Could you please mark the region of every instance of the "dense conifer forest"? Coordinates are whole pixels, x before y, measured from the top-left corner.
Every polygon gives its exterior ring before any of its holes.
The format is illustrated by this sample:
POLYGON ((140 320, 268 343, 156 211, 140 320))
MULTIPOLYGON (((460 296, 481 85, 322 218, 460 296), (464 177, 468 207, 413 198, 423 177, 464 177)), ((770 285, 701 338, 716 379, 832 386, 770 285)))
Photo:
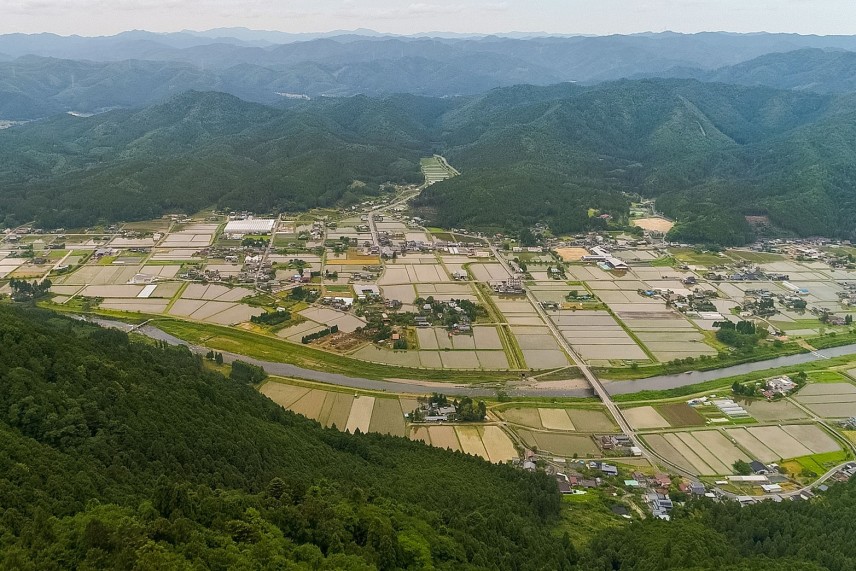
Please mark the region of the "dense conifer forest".
POLYGON ((549 569, 650 571, 661 570, 747 570, 853 571, 856 559, 856 482, 836 485, 813 501, 771 503, 744 508, 735 503, 692 502, 675 510, 673 522, 647 520, 602 531, 576 550, 561 530, 575 524, 563 511, 555 483, 543 473, 531 473, 398 438, 342 433, 281 409, 245 383, 206 369, 201 358, 180 347, 167 347, 37 310, 0 306, 0 508, 0 567, 7 569, 182 569, 549 569))
POLYGON ((0 567, 6 569, 133 568, 290 569, 568 569, 573 553, 568 543, 550 532, 560 513, 555 483, 547 477, 432 448, 400 438, 343 434, 281 409, 246 384, 206 370, 201 360, 185 349, 131 341, 125 333, 101 329, 39 311, 21 311, 0 306, 0 431, 0 567))

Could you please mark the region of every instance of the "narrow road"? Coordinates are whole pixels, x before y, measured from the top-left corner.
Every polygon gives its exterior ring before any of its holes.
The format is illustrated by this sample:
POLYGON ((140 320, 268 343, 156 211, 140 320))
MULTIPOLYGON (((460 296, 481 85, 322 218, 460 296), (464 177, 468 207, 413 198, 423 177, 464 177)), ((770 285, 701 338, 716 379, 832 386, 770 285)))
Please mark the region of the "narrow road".
MULTIPOLYGON (((619 426, 622 432, 630 438, 634 445, 642 451, 642 455, 653 467, 659 463, 668 465, 682 473, 687 472, 658 456, 655 462, 655 455, 644 446, 636 434, 634 429, 628 423, 604 386, 581 357, 575 351, 555 324, 549 317, 534 295, 527 288, 526 296, 550 330, 556 340, 572 359, 619 426)), ((494 256, 510 275, 514 275, 513 271, 494 245, 487 242, 494 256)))
POLYGON ((419 195, 427 186, 427 182, 420 185, 415 191, 408 193, 406 190, 399 198, 388 204, 377 206, 368 211, 368 223, 372 236, 372 240, 375 245, 379 246, 379 232, 376 225, 375 217, 378 213, 395 207, 405 203, 419 195))
POLYGON ((281 219, 281 215, 277 215, 274 227, 271 233, 269 242, 262 256, 258 267, 254 275, 254 280, 253 284, 255 290, 259 290, 259 280, 264 263, 268 258, 272 249, 273 250, 276 233, 281 219))
POLYGON ((40 284, 46 279, 48 279, 51 273, 55 271, 59 267, 64 264, 64 263, 72 254, 74 250, 69 250, 63 257, 63 258, 57 261, 49 271, 45 273, 42 277, 38 279, 37 283, 40 284))

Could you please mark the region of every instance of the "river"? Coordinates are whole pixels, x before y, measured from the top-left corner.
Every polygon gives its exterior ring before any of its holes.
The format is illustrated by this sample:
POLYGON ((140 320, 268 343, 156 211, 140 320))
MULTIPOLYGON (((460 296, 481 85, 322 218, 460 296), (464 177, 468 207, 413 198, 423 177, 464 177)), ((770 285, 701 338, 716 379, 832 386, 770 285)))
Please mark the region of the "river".
POLYGON ((629 381, 616 381, 602 380, 607 391, 612 395, 633 393, 645 390, 664 390, 702 383, 714 380, 781 367, 798 365, 845 355, 856 354, 856 343, 843 346, 811 352, 781 357, 706 371, 698 371, 669 375, 664 375, 629 381))
MULTIPOLYGON (((367 379, 305 368, 286 363, 265 361, 223 351, 224 361, 228 363, 238 359, 263 367, 271 375, 296 378, 366 390, 421 394, 428 392, 442 392, 452 395, 479 397, 496 396, 496 386, 485 387, 441 382, 367 379)), ((647 390, 662 390, 676 388, 773 368, 796 365, 856 353, 856 344, 838 347, 744 364, 708 371, 695 371, 671 375, 664 375, 635 380, 610 381, 602 379, 606 391, 611 395, 627 394, 647 390)), ((509 384, 505 389, 510 396, 537 397, 592 397, 594 392, 589 389, 540 389, 523 385, 517 386, 509 384)), ((195 353, 206 354, 210 348, 192 345, 151 325, 144 325, 134 331, 154 339, 164 341, 172 345, 186 345, 195 353)), ((85 320, 104 326, 129 331, 135 328, 127 323, 88 316, 85 320)))
MULTIPOLYGON (((358 389, 399 393, 422 394, 433 392, 441 392, 450 395, 477 397, 495 397, 497 390, 496 386, 483 387, 441 382, 402 380, 379 380, 356 377, 299 367, 288 363, 265 361, 233 353, 218 350, 224 356, 224 362, 229 363, 237 359, 265 368, 266 373, 277 376, 296 378, 340 386, 345 386, 358 389)), ((208 354, 209 348, 190 344, 151 325, 144 325, 138 328, 122 322, 94 317, 87 317, 86 321, 106 327, 116 328, 128 332, 132 330, 153 339, 163 341, 173 345, 185 345, 198 354, 208 354)), ((552 394, 556 391, 531 391, 523 389, 519 390, 510 387, 507 391, 510 395, 525 396, 529 393, 545 396, 558 396, 589 397, 593 395, 588 389, 572 389, 561 391, 561 395, 552 394)))

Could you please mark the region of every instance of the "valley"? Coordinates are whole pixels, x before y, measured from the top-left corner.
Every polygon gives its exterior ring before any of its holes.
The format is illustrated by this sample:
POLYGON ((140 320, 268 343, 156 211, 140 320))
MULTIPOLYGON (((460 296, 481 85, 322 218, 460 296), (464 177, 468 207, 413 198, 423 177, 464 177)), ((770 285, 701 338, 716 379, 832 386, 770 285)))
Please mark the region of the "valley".
MULTIPOLYGON (((806 355, 808 360, 781 371, 847 370, 856 360, 846 353, 826 363, 817 348, 852 345, 856 337, 848 325, 850 291, 856 274, 847 267, 846 246, 783 241, 711 253, 663 241, 670 221, 654 213, 650 202, 635 203, 629 216, 640 230, 552 236, 540 228, 522 237, 429 227, 409 208, 429 186, 458 172, 441 157, 423 159, 424 184, 397 187, 390 195, 343 209, 319 209, 266 218, 248 213, 203 213, 44 234, 27 225, 6 236, 1 266, 7 279, 49 280, 51 298, 39 304, 65 313, 92 315, 95 320, 171 343, 190 343, 200 354, 223 351, 225 364, 242 359, 264 367, 273 377, 259 389, 282 406, 340 430, 388 433, 475 455, 493 462, 544 462, 560 475, 573 463, 610 462, 628 471, 672 471, 694 479, 722 494, 771 495, 755 483, 722 485, 737 460, 779 461, 783 465, 822 467, 814 471, 817 478, 854 458, 842 422, 856 415, 849 403, 785 417, 797 421, 783 430, 814 430, 815 448, 795 448, 784 436, 738 437, 730 426, 761 430, 780 418, 766 413, 731 419, 714 408, 699 414, 685 400, 727 397, 740 362, 754 362, 755 373, 743 374, 741 381, 765 378, 764 360, 806 355), (485 423, 433 426, 409 418, 417 398, 430 392, 483 399, 489 404, 485 423), (755 346, 730 346, 718 336, 722 322, 741 322, 750 316, 769 330, 755 346), (679 371, 697 369, 719 374, 703 382, 679 371), (661 382, 670 372, 676 381, 661 382)), ((782 494, 813 482, 798 470, 784 475, 782 494)), ((11 280, 0 293, 13 293, 11 280)), ((765 409, 762 402, 746 410, 765 409)))
MULTIPOLYGON (((856 555, 856 210, 856 59, 856 36, 732 32, 568 34, 570 3, 521 8, 512 3, 399 6, 357 0, 340 7, 190 5, 153 2, 73 10, 94 28, 168 14, 169 28, 220 20, 235 28, 87 35, 0 33, 0 569, 284 569, 296 571, 690 571, 852 571, 856 555), (251 30, 240 23, 277 22, 275 12, 296 29, 323 21, 426 28, 432 22, 467 31, 402 34, 361 29, 318 33, 251 30), (564 26, 564 33, 472 32, 514 15, 513 28, 564 26)), ((810 10, 802 26, 815 27, 827 12, 807 1, 774 13, 751 6, 660 6, 654 1, 631 7, 588 6, 572 27, 594 26, 596 12, 613 13, 608 25, 667 30, 666 22, 737 22, 741 28, 810 10)), ((30 16, 71 9, 32 1, 9 11, 0 27, 46 29, 30 16)))

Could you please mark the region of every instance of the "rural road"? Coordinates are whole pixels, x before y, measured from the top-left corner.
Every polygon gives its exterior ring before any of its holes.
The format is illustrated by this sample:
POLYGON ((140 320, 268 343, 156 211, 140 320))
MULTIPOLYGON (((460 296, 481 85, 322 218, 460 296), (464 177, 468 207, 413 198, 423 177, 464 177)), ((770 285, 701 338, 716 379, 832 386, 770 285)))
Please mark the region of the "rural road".
MULTIPOLYGON (((543 321, 548 327, 556 341, 572 359, 592 388, 619 426, 620 430, 631 439, 634 445, 640 450, 642 455, 652 466, 656 466, 655 454, 646 447, 641 441, 634 430, 624 417, 621 411, 597 376, 593 373, 586 362, 580 357, 555 324, 549 317, 544 309, 529 289, 526 289, 525 294, 530 303, 535 309, 543 321)), ((487 242, 495 258, 512 277, 514 273, 507 262, 497 250, 495 245, 487 242)))

